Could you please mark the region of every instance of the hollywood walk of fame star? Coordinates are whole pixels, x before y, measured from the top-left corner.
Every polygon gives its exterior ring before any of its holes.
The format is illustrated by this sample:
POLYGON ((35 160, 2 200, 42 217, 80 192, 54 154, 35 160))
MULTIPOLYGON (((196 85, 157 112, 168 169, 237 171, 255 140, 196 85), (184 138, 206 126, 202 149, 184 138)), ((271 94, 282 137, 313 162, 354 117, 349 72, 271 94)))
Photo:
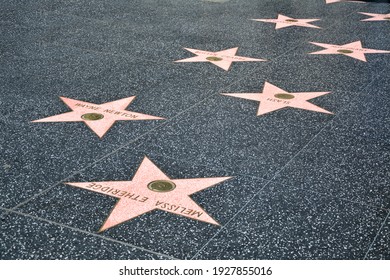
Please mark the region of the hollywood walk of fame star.
POLYGON ((362 21, 390 21, 390 13, 386 14, 378 14, 372 13, 358 12, 361 14, 366 15, 372 17, 370 18, 369 18, 361 20, 362 21))
POLYGON ((134 100, 135 96, 125 98, 118 100, 101 104, 96 104, 68 98, 60 96, 61 100, 73 111, 33 121, 31 122, 83 122, 101 138, 111 127, 115 122, 120 120, 125 121, 148 120, 160 120, 164 118, 134 112, 125 110, 126 107, 134 100))
POLYGON ((281 14, 279 14, 277 19, 253 19, 254 21, 267 22, 272 23, 276 23, 275 29, 278 29, 287 27, 292 26, 296 26, 312 28, 318 28, 318 29, 322 28, 308 23, 311 22, 320 20, 318 19, 297 19, 285 16, 281 14))
POLYGON ((231 178, 231 177, 198 178, 188 179, 171 179, 160 170, 152 161, 145 157, 142 162, 131 181, 80 182, 70 182, 65 184, 118 198, 118 201, 99 231, 103 231, 132 219, 145 213, 158 209, 171 213, 215 225, 220 225, 197 204, 188 196, 217 184, 231 178))
POLYGON ((367 61, 365 55, 365 53, 390 53, 390 51, 383 50, 367 49, 362 47, 362 45, 361 41, 356 41, 354 42, 342 45, 336 45, 313 42, 309 42, 312 44, 325 48, 325 50, 323 50, 311 53, 309 54, 340 54, 348 56, 365 62, 367 61))
POLYGON ((267 61, 263 59, 252 58, 237 56, 235 55, 238 49, 238 47, 224 50, 216 52, 213 52, 201 50, 186 48, 185 49, 190 52, 197 55, 197 56, 184 59, 175 61, 176 62, 209 62, 227 71, 228 71, 230 67, 233 62, 239 62, 262 61, 267 61))
POLYGON ((262 93, 220 93, 223 95, 252 100, 260 102, 257 113, 258 116, 286 107, 290 107, 313 111, 330 114, 334 114, 328 111, 313 104, 308 102, 307 100, 320 96, 330 93, 328 92, 304 92, 290 93, 279 88, 267 82, 265 82, 264 88, 262 93))

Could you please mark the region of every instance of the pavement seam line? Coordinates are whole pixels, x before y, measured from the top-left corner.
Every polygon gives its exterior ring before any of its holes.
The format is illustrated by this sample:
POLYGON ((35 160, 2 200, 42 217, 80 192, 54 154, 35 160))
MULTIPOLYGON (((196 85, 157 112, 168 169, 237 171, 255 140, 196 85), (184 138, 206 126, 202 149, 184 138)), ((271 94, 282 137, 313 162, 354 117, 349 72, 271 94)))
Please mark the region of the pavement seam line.
MULTIPOLYGON (((191 259, 192 259, 196 258, 199 254, 201 252, 207 247, 209 243, 225 229, 242 211, 246 208, 248 204, 254 200, 257 196, 259 196, 262 191, 271 183, 272 183, 275 176, 285 168, 295 157, 294 155, 279 171, 275 173, 274 177, 272 177, 263 187, 250 198, 248 200, 241 209, 240 209, 214 234, 201 248, 191 259)), ((306 146, 310 144, 314 137, 312 139, 307 142, 301 150, 296 153, 296 155, 300 153, 306 146)), ((320 133, 327 126, 325 126, 318 132, 320 133)))
POLYGON ((147 249, 125 242, 115 239, 91 232, 60 223, 36 216, 22 212, 9 209, 2 207, 0 207, 1 210, 7 211, 11 213, 23 216, 29 218, 37 220, 50 224, 57 226, 63 227, 71 230, 74 231, 93 236, 107 241, 117 243, 129 247, 157 255, 161 256, 165 258, 173 259, 178 260, 178 259, 168 255, 160 253, 147 249))
MULTIPOLYGON (((213 97, 218 95, 220 90, 218 92, 207 96, 200 101, 188 107, 181 112, 169 119, 160 125, 158 125, 131 141, 121 146, 109 153, 99 158, 92 163, 81 169, 69 175, 65 178, 55 183, 51 186, 45 189, 33 196, 28 199, 23 201, 10 209, 10 210, 14 211, 21 206, 24 205, 33 200, 37 197, 47 192, 57 186, 63 183, 68 179, 82 172, 103 160, 117 153, 121 150, 126 148, 132 144, 143 138, 161 127, 171 124, 171 120, 175 120, 183 114, 191 110, 201 104, 207 101, 213 97)), ((306 41, 294 47, 279 55, 272 59, 274 61, 279 58, 284 56, 291 51, 298 48, 307 42, 306 41)), ((230 87, 245 79, 245 77, 236 80, 230 84, 221 88, 221 89, 230 87)), ((355 10, 347 15, 353 14, 357 12, 361 7, 355 11, 355 10)), ((254 73, 259 69, 254 69, 256 70, 250 71, 250 74, 254 73)), ((5 216, 8 211, 5 212, 1 217, 5 216)), ((329 26, 330 27, 337 25, 337 23, 329 26)), ((211 90, 206 92, 213 92, 211 90)), ((270 179, 272 181, 274 177, 270 179)), ((322 30, 327 30, 326 28, 322 30)), ((323 126, 326 127, 327 125, 323 126)), ((268 184, 267 183, 264 187, 268 184)), ((363 6, 369 6, 368 5, 363 6)))
MULTIPOLYGON (((379 209, 381 210, 390 211, 390 208, 381 207, 376 205, 371 204, 360 201, 352 200, 344 198, 341 198, 337 196, 329 194, 311 190, 307 190, 307 191, 331 198, 337 198, 337 199, 352 203, 357 204, 368 207, 369 208, 379 209)), ((252 178, 266 182, 264 183, 274 182, 280 185, 281 185, 297 190, 302 190, 303 188, 304 187, 297 186, 293 186, 280 181, 268 179, 263 177, 258 176, 245 173, 243 173, 238 176, 243 177, 252 178)), ((191 161, 189 160, 184 160, 173 157, 165 156, 160 155, 154 152, 152 152, 148 155, 154 156, 158 158, 163 158, 170 159, 181 162, 186 163, 191 163, 191 161)), ((196 165, 196 166, 208 168, 213 168, 211 165, 199 164, 196 165)), ((211 170, 217 172, 223 170, 223 168, 222 168, 211 170)))
POLYGON ((388 219, 389 221, 390 217, 390 211, 389 211, 377 233, 370 245, 366 252, 365 256, 364 256, 363 260, 366 260, 368 256, 369 253, 374 245, 376 241, 379 236, 380 233, 384 227, 388 219))
MULTIPOLYGON (((35 195, 11 208, 13 210, 15 210, 21 206, 24 205, 42 194, 43 194, 55 187, 63 183, 68 179, 73 177, 78 174, 79 174, 89 168, 123 149, 127 148, 127 147, 141 139, 150 134, 161 127, 167 126, 173 122, 179 117, 186 112, 191 110, 201 104, 207 101, 213 97, 218 95, 220 91, 224 89, 224 88, 228 88, 232 86, 245 79, 245 77, 236 80, 228 85, 223 87, 216 93, 208 95, 203 99, 196 103, 188 107, 171 118, 166 120, 161 124, 154 127, 148 131, 131 141, 121 146, 109 153, 99 158, 92 163, 81 169, 69 175, 65 178, 55 183, 51 186, 39 192, 35 195)), ((283 57, 286 53, 285 53, 275 58, 283 57)), ((208 93, 212 92, 212 90, 208 90, 204 95, 208 93)), ((249 73, 253 73, 258 70, 256 69, 249 73)), ((2 216, 6 215, 8 213, 4 213, 2 216)), ((299 46, 292 48, 295 49, 299 47, 299 46)))
MULTIPOLYGON (((191 259, 193 259, 197 257, 208 245, 211 241, 223 231, 230 223, 232 221, 243 211, 250 202, 254 200, 256 196, 257 196, 272 182, 278 183, 274 181, 275 177, 279 174, 305 149, 308 145, 312 143, 317 136, 326 128, 330 125, 332 125, 333 121, 338 117, 334 115, 331 121, 330 121, 321 128, 300 150, 289 160, 287 162, 284 166, 275 173, 274 174, 272 178, 256 193, 249 199, 247 203, 230 218, 227 223, 224 224, 200 249, 191 259)), ((366 88, 374 82, 384 70, 382 70, 378 76, 373 79, 372 80, 372 81, 365 86, 364 89, 366 88)), ((340 113, 348 109, 349 104, 346 104, 340 111, 340 113)))
MULTIPOLYGON (((93 162, 81 169, 69 175, 65 178, 55 183, 51 186, 43 190, 35 195, 11 208, 13 210, 14 210, 27 203, 39 196, 43 193, 45 193, 53 188, 58 185, 65 182, 68 179, 84 171, 103 160, 117 153, 121 150, 126 148, 132 144, 137 142, 141 139, 150 134, 156 130, 162 127, 166 126, 174 121, 182 115, 187 112, 198 106, 198 105, 207 101, 211 98, 218 95, 220 90, 217 91, 217 93, 213 93, 213 90, 209 90, 203 95, 204 97, 207 93, 211 93, 213 94, 208 95, 203 99, 196 103, 188 107, 171 118, 166 120, 161 124, 156 126, 129 142, 120 146, 107 154, 99 158, 93 162)), ((244 79, 244 78, 236 80, 227 86, 226 88, 231 86, 244 79)), ((251 73, 255 72, 257 70, 253 70, 251 73)), ((6 214, 0 216, 7 215, 6 214)))
MULTIPOLYGON (((46 45, 50 45, 63 48, 69 48, 78 49, 83 51, 90 52, 97 54, 103 54, 109 56, 115 56, 133 59, 136 61, 140 60, 147 62, 156 62, 155 60, 141 59, 135 56, 132 56, 126 53, 116 53, 106 52, 90 49, 68 45, 62 44, 58 44, 55 42, 48 42, 40 40, 40 41, 36 43, 42 43, 46 45)), ((50 14, 58 16, 61 15, 73 18, 84 19, 93 21, 97 21, 101 23, 107 23, 109 21, 92 18, 75 15, 71 14, 57 13, 58 11, 54 11, 40 10, 46 15, 50 15, 50 14)), ((302 46, 308 42, 304 42, 300 43, 293 47, 278 55, 273 58, 268 59, 267 61, 273 61, 302 46)), ((332 27, 339 23, 335 23, 330 25, 325 28, 321 28, 319 32, 327 30, 331 30, 332 27)), ((32 27, 16 24, 18 23, 8 22, 16 26, 23 27, 28 29, 32 27)), ((166 60, 168 61, 160 61, 160 64, 168 64, 174 62, 166 60)), ((360 8, 346 15, 347 16, 354 14, 362 9, 360 8)), ((367 4, 362 7, 369 6, 367 4)), ((127 28, 123 28, 121 29, 127 30, 127 28)), ((185 45, 180 47, 185 48, 185 45)))

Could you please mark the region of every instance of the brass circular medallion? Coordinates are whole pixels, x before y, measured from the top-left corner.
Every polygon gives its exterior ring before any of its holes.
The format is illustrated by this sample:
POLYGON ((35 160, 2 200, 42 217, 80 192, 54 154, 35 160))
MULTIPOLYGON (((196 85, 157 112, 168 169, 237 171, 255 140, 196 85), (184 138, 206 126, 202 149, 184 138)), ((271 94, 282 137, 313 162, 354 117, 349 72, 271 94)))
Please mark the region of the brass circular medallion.
POLYGON ((341 50, 337 50, 337 52, 347 54, 353 53, 353 51, 351 50, 339 49, 341 50))
POLYGON ((172 181, 164 180, 158 180, 151 182, 148 184, 148 188, 153 191, 158 192, 169 192, 175 189, 176 187, 176 186, 172 181))
POLYGON ((207 60, 212 61, 222 61, 223 59, 219 57, 211 56, 210 57, 206 57, 207 60))
POLYGON ((86 113, 81 116, 81 118, 85 120, 92 121, 99 120, 104 118, 104 115, 103 114, 95 113, 86 113))
POLYGON ((291 94, 285 93, 280 93, 273 95, 277 98, 282 99, 291 99, 295 98, 295 96, 291 94))
POLYGON ((298 20, 294 19, 287 19, 284 21, 289 22, 298 22, 298 20))

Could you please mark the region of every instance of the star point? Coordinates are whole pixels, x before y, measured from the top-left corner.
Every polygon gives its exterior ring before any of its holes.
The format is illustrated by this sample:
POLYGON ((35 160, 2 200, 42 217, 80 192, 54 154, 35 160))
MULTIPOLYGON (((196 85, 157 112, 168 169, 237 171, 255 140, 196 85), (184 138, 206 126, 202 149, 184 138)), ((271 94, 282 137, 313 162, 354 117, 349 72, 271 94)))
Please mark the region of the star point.
POLYGON ((386 14, 378 14, 372 13, 358 12, 361 14, 366 15, 371 17, 366 19, 360 20, 363 21, 390 21, 390 13, 386 14))
POLYGON ((233 177, 219 177, 203 178, 181 179, 171 179, 152 162, 149 158, 145 157, 139 167, 131 181, 80 182, 71 182, 65 183, 68 185, 111 196, 119 199, 109 215, 98 231, 101 232, 154 210, 160 210, 188 218, 218 226, 221 226, 217 221, 208 214, 194 201, 189 196, 193 194, 225 181, 233 177))
POLYGON ((370 54, 377 53, 390 53, 390 51, 363 48, 362 45, 361 41, 357 41, 342 45, 337 45, 327 44, 315 42, 308 42, 310 43, 321 47, 325 49, 323 50, 322 50, 310 53, 308 54, 339 54, 351 57, 362 61, 367 62, 365 55, 366 53, 370 54))
POLYGON ((232 48, 216 52, 213 52, 195 49, 187 48, 183 48, 186 50, 196 55, 195 57, 192 57, 175 61, 179 63, 182 62, 209 62, 221 68, 226 71, 230 69, 232 62, 252 62, 267 61, 262 59, 246 57, 236 56, 236 52, 238 51, 238 47, 234 47, 236 48, 232 48))
POLYGON ((261 93, 221 93, 222 95, 245 99, 251 100, 255 101, 260 102, 257 112, 257 116, 266 114, 286 107, 290 107, 295 108, 313 111, 329 114, 333 114, 333 113, 315 105, 307 101, 316 97, 324 95, 331 92, 303 92, 291 93, 284 90, 270 83, 265 82, 263 92, 261 93))
POLYGON ((293 18, 280 14, 278 14, 278 18, 276 19, 253 19, 251 20, 263 22, 274 23, 276 24, 275 29, 279 29, 292 26, 304 27, 321 29, 321 27, 316 26, 312 24, 309 23, 312 22, 320 20, 321 19, 297 19, 293 18))
POLYGON ((99 138, 103 137, 116 121, 154 120, 163 120, 164 118, 125 110, 126 107, 134 100, 135 96, 133 96, 117 100, 101 104, 97 104, 74 99, 61 96, 60 98, 72 111, 32 121, 33 123, 44 122, 84 122, 99 138))

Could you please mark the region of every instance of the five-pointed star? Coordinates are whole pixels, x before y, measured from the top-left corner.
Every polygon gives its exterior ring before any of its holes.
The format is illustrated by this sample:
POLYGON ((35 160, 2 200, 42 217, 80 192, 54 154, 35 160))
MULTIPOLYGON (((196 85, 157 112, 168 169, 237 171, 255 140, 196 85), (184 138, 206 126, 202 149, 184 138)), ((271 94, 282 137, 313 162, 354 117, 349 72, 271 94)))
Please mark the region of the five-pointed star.
POLYGON ((73 111, 33 121, 34 122, 83 122, 101 138, 105 135, 105 134, 116 121, 121 120, 125 121, 144 120, 159 120, 164 118, 143 114, 125 110, 125 109, 133 100, 135 96, 101 104, 96 104, 68 98, 60 96, 61 100, 73 111))
POLYGON ((380 50, 370 49, 366 49, 362 47, 362 45, 361 41, 357 41, 343 45, 338 45, 326 44, 322 43, 310 42, 312 44, 325 48, 325 50, 323 50, 311 53, 309 54, 341 54, 366 62, 365 53, 390 53, 390 51, 380 50))
POLYGON ((267 82, 265 82, 264 88, 262 93, 222 93, 222 95, 231 96, 260 102, 257 113, 258 116, 286 107, 291 107, 331 114, 334 114, 328 111, 313 104, 308 102, 307 100, 320 96, 330 93, 328 92, 304 92, 290 93, 279 88, 267 82))
POLYGON ((132 181, 81 182, 66 183, 66 184, 96 192, 118 198, 119 200, 106 220, 100 230, 100 232, 125 222, 150 211, 157 209, 163 210, 168 212, 215 225, 220 225, 211 217, 197 204, 190 198, 190 195, 217 184, 231 178, 231 177, 198 178, 190 179, 171 179, 160 170, 152 161, 145 157, 135 174, 132 181))
POLYGON ((237 56, 235 55, 238 49, 238 47, 234 48, 228 49, 222 51, 214 52, 207 51, 194 49, 186 48, 185 49, 190 52, 197 55, 197 56, 180 60, 174 62, 209 62, 227 71, 228 71, 233 61, 234 62, 238 62, 259 61, 265 61, 267 60, 245 57, 237 56))
POLYGON ((292 26, 296 26, 314 28, 322 28, 308 23, 311 22, 320 20, 318 19, 297 19, 285 16, 281 14, 279 14, 277 19, 252 19, 255 21, 268 22, 272 23, 276 23, 276 25, 275 29, 278 29, 287 27, 292 26))
POLYGON ((366 15, 372 17, 370 18, 369 18, 361 20, 362 21, 390 21, 390 13, 386 14, 378 14, 372 13, 358 12, 361 14, 366 15))

